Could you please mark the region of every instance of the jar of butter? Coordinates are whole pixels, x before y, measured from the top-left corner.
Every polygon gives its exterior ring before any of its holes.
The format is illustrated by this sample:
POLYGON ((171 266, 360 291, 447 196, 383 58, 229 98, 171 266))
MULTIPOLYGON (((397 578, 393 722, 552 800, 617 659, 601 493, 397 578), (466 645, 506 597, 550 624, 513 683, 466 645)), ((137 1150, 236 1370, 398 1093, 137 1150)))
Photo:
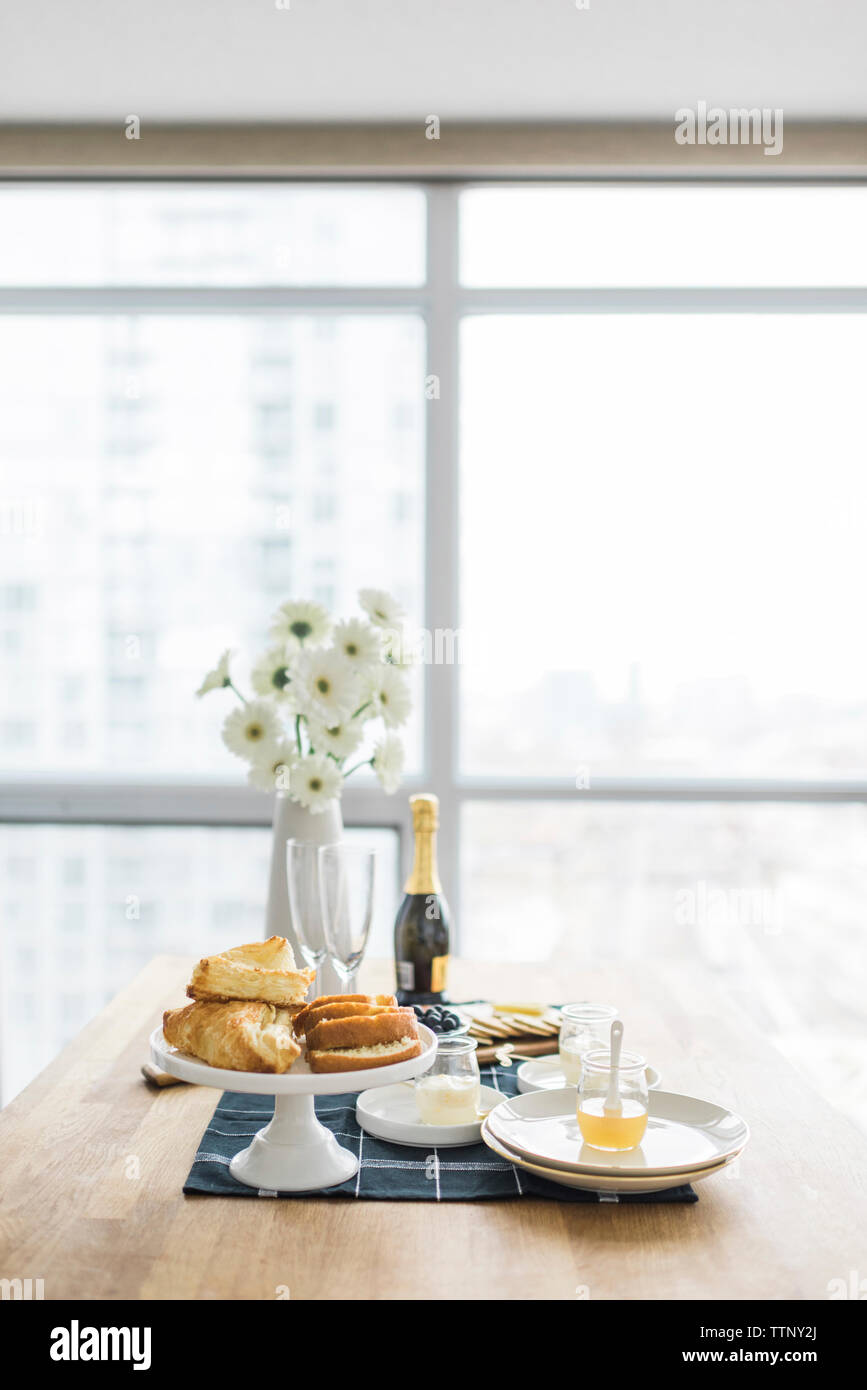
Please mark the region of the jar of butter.
POLYGON ((456 1125, 475 1122, 478 1117, 480 1101, 480 1073, 476 1055, 477 1039, 465 1037, 455 1038, 446 1035, 439 1038, 435 1060, 430 1070, 416 1079, 414 1089, 417 1108, 422 1122, 432 1125, 456 1125))

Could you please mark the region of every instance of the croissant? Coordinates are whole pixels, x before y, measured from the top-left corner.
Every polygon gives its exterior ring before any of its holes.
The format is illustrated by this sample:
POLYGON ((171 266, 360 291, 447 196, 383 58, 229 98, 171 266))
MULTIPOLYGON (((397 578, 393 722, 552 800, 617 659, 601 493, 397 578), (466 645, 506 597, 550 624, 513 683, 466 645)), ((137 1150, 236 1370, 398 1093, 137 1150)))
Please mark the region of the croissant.
POLYGON ((247 944, 201 960, 195 966, 186 992, 189 998, 204 1001, 251 1000, 266 1002, 281 1007, 294 1006, 299 1009, 315 976, 314 969, 297 970, 291 946, 284 937, 274 936, 265 941, 247 944))
POLYGON ((302 1051, 292 1035, 292 1012, 262 1002, 233 1001, 229 1002, 196 1002, 178 1009, 165 1011, 163 1018, 163 1030, 168 1043, 216 1067, 249 1072, 284 1073, 290 1069, 302 1051))

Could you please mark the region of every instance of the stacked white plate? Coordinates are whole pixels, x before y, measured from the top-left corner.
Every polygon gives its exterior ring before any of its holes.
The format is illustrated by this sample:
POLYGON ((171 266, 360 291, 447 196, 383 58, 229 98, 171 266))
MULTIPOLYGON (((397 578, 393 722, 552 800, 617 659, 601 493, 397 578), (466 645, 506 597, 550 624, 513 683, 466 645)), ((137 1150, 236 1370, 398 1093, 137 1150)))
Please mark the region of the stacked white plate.
POLYGON ((538 1176, 569 1187, 591 1191, 620 1194, 655 1192, 697 1182, 721 1171, 741 1153, 750 1135, 747 1125, 738 1115, 714 1104, 698 1099, 658 1090, 650 1092, 647 1130, 640 1146, 632 1150, 611 1153, 585 1144, 577 1123, 575 1087, 565 1087, 558 1090, 545 1089, 515 1096, 501 1103, 486 1117, 481 1130, 483 1141, 501 1157, 538 1176))
MULTIPOLYGON (((566 1077, 562 1069, 559 1056, 555 1054, 526 1060, 517 1070, 517 1085, 520 1092, 528 1092, 543 1089, 559 1089, 571 1084, 566 1077)), ((657 1089, 661 1084, 661 1074, 654 1068, 648 1065, 645 1070, 648 1089, 657 1089)))

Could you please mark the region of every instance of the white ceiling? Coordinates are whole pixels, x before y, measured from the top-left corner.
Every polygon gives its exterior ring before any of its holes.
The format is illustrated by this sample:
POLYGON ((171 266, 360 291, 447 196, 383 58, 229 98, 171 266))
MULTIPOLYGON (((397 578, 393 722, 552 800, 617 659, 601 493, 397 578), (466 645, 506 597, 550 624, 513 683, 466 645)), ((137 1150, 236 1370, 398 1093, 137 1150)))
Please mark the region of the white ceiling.
POLYGON ((782 107, 786 117, 867 118, 867 7, 862 0, 586 0, 590 8, 580 10, 575 0, 131 0, 0 0, 0 121, 121 121, 130 113, 151 120, 422 120, 431 113, 447 119, 670 119, 676 108, 703 99, 711 104, 782 107))

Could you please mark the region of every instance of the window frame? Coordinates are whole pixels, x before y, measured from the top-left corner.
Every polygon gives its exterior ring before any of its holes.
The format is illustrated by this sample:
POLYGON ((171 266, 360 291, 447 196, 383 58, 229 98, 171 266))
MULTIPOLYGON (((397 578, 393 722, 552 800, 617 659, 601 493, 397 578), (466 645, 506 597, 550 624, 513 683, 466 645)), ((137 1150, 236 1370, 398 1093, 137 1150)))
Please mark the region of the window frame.
MULTIPOLYGON (((459 200, 462 192, 481 185, 479 180, 380 179, 335 182, 369 188, 411 184, 426 196, 426 280, 416 287, 87 287, 0 288, 0 314, 207 313, 414 313, 426 326, 426 372, 439 378, 438 398, 427 401, 425 426, 424 625, 428 631, 460 628, 459 519, 459 335, 465 316, 531 313, 828 313, 867 312, 867 288, 481 289, 462 286, 459 274, 459 200)), ((462 776, 459 764, 460 666, 442 663, 424 666, 425 717, 422 772, 389 798, 373 785, 347 784, 342 800, 346 825, 387 827, 398 831, 404 869, 411 851, 411 825, 407 796, 415 790, 434 790, 441 801, 440 869, 460 933, 461 817, 464 805, 474 801, 545 801, 560 800, 662 802, 867 802, 867 779, 803 779, 660 777, 599 777, 579 792, 571 779, 462 776)), ((0 790, 0 823, 263 826, 271 823, 270 801, 248 786, 198 780, 87 778, 40 773, 28 778, 6 779, 0 790)), ((864 184, 865 178, 776 178, 761 182, 864 184)), ((519 183, 559 184, 624 182, 608 172, 579 180, 530 180, 519 183)), ((684 181, 641 175, 628 182, 657 184, 684 181)), ((501 187, 519 186, 517 180, 497 179, 501 187)), ((214 176, 207 182, 239 182, 214 176)))

